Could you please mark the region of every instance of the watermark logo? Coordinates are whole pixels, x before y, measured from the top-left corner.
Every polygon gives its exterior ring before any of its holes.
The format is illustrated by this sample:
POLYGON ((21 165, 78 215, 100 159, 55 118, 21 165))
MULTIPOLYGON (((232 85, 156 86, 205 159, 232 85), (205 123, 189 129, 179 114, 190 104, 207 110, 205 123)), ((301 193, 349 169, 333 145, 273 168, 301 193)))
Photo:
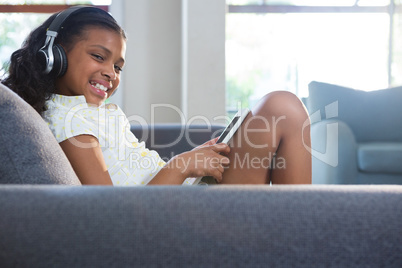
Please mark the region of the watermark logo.
MULTIPOLYGON (((338 126, 338 122, 334 122, 328 121, 326 124, 326 130, 325 149, 321 152, 310 147, 306 145, 303 137, 303 142, 305 149, 309 151, 313 157, 333 167, 338 166, 338 137, 339 133, 338 126)), ((338 117, 338 101, 337 101, 325 106, 325 119, 329 119, 333 118, 338 117)), ((310 115, 310 123, 307 119, 303 126, 303 129, 315 123, 322 121, 320 110, 319 110, 310 115)), ((313 143, 322 141, 318 138, 313 137, 312 142, 313 143)))
MULTIPOLYGON (((213 133, 211 138, 217 137, 223 129, 224 123, 229 123, 231 118, 227 116, 221 116, 214 118, 212 123, 206 117, 200 116, 186 118, 180 109, 170 104, 155 104, 150 108, 154 109, 165 108, 171 109, 177 113, 181 119, 181 129, 175 139, 165 143, 158 144, 151 126, 154 125, 154 121, 148 122, 142 117, 138 115, 132 115, 127 117, 121 113, 113 113, 118 109, 114 107, 89 107, 86 105, 79 105, 72 107, 70 111, 65 118, 65 135, 69 137, 74 137, 76 129, 77 123, 86 124, 85 128, 90 130, 97 131, 93 136, 100 137, 107 137, 104 139, 100 139, 98 144, 102 147, 114 148, 118 147, 120 160, 127 159, 127 153, 131 153, 133 148, 143 147, 131 138, 130 124, 140 125, 142 132, 142 140, 150 140, 149 144, 155 150, 173 147, 184 140, 192 147, 199 146, 191 138, 191 132, 195 132, 204 131, 210 133, 213 125, 222 125, 222 129, 217 133, 213 133), (201 124, 206 128, 191 130, 192 125, 201 124), (89 117, 93 119, 88 121, 82 120, 89 117), (121 133, 122 128, 125 133, 121 133)), ((247 146, 257 149, 267 148, 270 147, 272 152, 276 149, 279 143, 276 133, 278 126, 283 121, 287 120, 286 116, 282 116, 269 118, 255 116, 244 123, 245 130, 237 135, 244 135, 238 141, 246 142, 247 146), (261 132, 272 138, 264 143, 258 144, 250 137, 261 132), (252 124, 254 120, 259 120, 257 124, 252 124), (254 128, 255 125, 260 126, 254 128)), ((313 147, 306 143, 303 136, 302 138, 305 149, 315 158, 335 168, 338 164, 338 123, 329 121, 326 124, 326 135, 325 144, 318 144, 313 140, 313 147)), ((270 155, 265 159, 254 160, 254 158, 236 159, 235 163, 241 166, 247 163, 253 163, 249 165, 267 167, 272 164, 272 161, 277 160, 276 167, 284 168, 286 165, 284 160, 270 155)), ((338 101, 325 106, 325 119, 330 119, 338 116, 338 101)), ((316 111, 307 119, 303 125, 303 129, 310 128, 312 124, 323 121, 320 111, 316 111)), ((144 162, 139 162, 138 155, 133 155, 130 160, 133 165, 145 165, 158 166, 154 163, 144 162)), ((98 145, 83 143, 73 138, 69 140, 81 148, 90 148, 98 145)), ((242 144, 236 144, 236 146, 242 146, 242 144)))

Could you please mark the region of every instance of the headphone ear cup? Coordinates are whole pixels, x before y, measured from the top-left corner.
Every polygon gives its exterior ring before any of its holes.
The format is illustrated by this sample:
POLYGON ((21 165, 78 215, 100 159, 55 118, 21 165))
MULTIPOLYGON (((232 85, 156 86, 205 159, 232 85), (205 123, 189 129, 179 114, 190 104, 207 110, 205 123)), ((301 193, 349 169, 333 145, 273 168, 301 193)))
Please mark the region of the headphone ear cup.
POLYGON ((44 73, 47 68, 48 62, 48 56, 46 51, 42 49, 41 49, 37 52, 36 57, 38 63, 39 63, 41 70, 43 70, 44 73))
POLYGON ((64 49, 61 45, 57 44, 53 46, 54 62, 52 71, 50 72, 56 77, 60 77, 64 75, 66 73, 68 64, 67 60, 67 56, 64 49))

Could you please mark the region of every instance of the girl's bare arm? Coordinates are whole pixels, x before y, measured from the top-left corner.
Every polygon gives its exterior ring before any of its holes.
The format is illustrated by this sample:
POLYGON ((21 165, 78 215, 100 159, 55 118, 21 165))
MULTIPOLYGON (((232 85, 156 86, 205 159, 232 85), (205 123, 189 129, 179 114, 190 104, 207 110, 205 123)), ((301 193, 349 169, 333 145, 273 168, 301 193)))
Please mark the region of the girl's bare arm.
POLYGON ((61 142, 60 145, 65 153, 82 184, 105 185, 112 185, 112 181, 108 172, 99 143, 96 137, 89 135, 79 135, 61 142))

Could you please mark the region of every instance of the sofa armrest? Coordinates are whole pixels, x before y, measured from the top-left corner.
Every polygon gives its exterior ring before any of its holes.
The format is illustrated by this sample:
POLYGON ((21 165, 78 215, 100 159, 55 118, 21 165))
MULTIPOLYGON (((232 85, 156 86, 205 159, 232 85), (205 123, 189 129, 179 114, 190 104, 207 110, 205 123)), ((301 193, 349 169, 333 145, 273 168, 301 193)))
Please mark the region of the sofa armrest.
POLYGON ((401 230, 402 214, 398 208, 402 202, 402 186, 348 186, 342 185, 310 186, 239 186, 193 187, 171 186, 130 187, 90 186, 77 187, 71 186, 0 186, 0 262, 2 267, 402 267, 402 234, 401 230))
POLYGON ((358 170, 357 167, 357 144, 353 133, 350 127, 343 121, 335 119, 330 119, 311 124, 312 160, 312 180, 313 184, 352 184, 356 183, 358 170))

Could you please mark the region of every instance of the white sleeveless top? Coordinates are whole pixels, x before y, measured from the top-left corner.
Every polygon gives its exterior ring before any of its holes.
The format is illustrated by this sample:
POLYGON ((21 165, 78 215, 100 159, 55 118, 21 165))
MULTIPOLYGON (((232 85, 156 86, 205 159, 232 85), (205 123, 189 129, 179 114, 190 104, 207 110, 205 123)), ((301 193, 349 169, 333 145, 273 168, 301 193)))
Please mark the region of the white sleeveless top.
MULTIPOLYGON (((116 105, 112 104, 108 104, 98 107, 87 104, 84 96, 67 96, 55 94, 52 99, 46 102, 46 106, 47 110, 43 113, 43 117, 59 143, 67 139, 76 143, 77 146, 89 146, 86 144, 80 144, 77 140, 71 139, 75 136, 82 135, 91 135, 97 138, 100 145, 107 168, 114 185, 124 186, 145 185, 155 176, 166 163, 156 152, 145 148, 145 143, 139 141, 130 130, 130 124, 124 112, 116 105)), ((191 178, 184 181, 183 185, 188 185, 193 183, 194 179, 191 178)))

